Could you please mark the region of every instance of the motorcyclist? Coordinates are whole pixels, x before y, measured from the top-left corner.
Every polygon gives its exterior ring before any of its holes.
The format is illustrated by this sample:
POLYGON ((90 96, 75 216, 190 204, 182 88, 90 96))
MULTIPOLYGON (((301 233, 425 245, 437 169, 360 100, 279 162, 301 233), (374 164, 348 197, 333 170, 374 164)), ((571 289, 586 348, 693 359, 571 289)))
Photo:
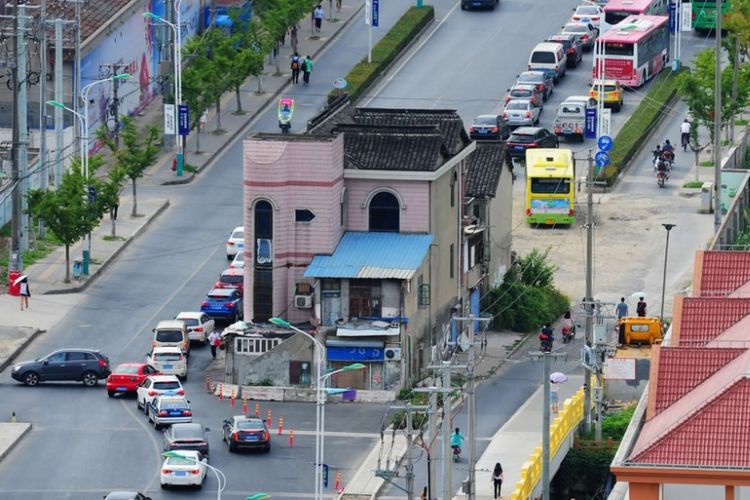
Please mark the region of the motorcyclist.
POLYGON ((563 342, 565 343, 571 340, 575 333, 575 324, 572 318, 570 311, 566 311, 562 320, 562 328, 563 342))
POLYGON ((655 171, 657 170, 657 165, 662 159, 662 153, 661 145, 657 144, 656 148, 653 152, 652 150, 653 159, 653 163, 655 171))
POLYGON ((663 161, 658 161, 657 168, 657 180, 661 175, 662 177, 663 174, 665 182, 669 177, 669 170, 666 162, 662 160, 663 161))
POLYGON ((546 323, 541 330, 539 335, 540 343, 540 350, 545 351, 551 351, 554 339, 554 331, 550 323, 546 323))
POLYGON ((675 157, 674 148, 668 139, 666 139, 664 144, 661 149, 662 151, 662 158, 669 164, 666 168, 670 169, 675 157))
POLYGON ((451 436, 451 447, 456 455, 460 455, 461 450, 465 437, 460 433, 460 429, 457 427, 454 432, 451 436))

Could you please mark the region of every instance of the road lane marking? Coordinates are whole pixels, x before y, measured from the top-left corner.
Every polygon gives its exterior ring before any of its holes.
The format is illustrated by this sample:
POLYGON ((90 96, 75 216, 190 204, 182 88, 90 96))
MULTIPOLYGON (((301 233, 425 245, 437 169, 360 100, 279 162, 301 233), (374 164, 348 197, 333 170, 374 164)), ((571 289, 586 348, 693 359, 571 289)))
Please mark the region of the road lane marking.
MULTIPOLYGON (((129 415, 137 424, 139 427, 145 431, 156 452, 155 456, 159 457, 163 451, 163 448, 159 446, 151 430, 143 421, 143 419, 136 415, 133 411, 131 405, 126 405, 124 400, 119 400, 125 410, 129 415)), ((155 472, 151 479, 146 486, 146 490, 150 490, 157 479, 160 479, 160 465, 158 459, 154 467, 155 472)))
POLYGON ((385 88, 402 69, 405 65, 409 63, 412 59, 442 26, 445 21, 453 14, 460 4, 458 1, 453 7, 437 24, 434 30, 428 34, 426 38, 417 45, 414 49, 397 68, 383 79, 373 93, 362 105, 362 107, 367 107, 385 88))
POLYGON ((171 294, 161 307, 156 310, 148 319, 143 326, 139 328, 126 344, 118 351, 117 355, 118 359, 122 357, 124 351, 132 344, 135 339, 139 337, 140 333, 148 328, 148 325, 152 323, 155 319, 177 295, 181 293, 193 279, 205 266, 213 257, 220 247, 215 247, 214 249, 201 263, 179 287, 176 287, 175 291, 171 294))

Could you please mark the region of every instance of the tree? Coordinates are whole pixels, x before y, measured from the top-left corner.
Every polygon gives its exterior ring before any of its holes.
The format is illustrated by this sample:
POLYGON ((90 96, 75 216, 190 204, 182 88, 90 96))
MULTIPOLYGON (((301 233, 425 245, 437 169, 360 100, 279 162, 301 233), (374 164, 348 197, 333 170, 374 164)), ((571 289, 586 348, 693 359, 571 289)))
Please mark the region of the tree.
MULTIPOLYGON (((220 77, 213 62, 209 57, 208 45, 204 36, 194 38, 187 42, 183 50, 186 59, 189 63, 182 73, 182 85, 183 97, 191 112, 191 129, 199 124, 200 117, 216 100, 221 94, 219 81, 220 77)), ((199 143, 196 149, 200 149, 199 143)))
MULTIPOLYGON (((146 169, 155 163, 159 150, 157 142, 160 134, 158 129, 154 126, 147 126, 144 133, 138 130, 133 121, 132 117, 127 116, 122 118, 123 125, 120 133, 121 145, 117 145, 109 138, 105 138, 105 143, 116 158, 118 171, 115 177, 121 175, 130 178, 132 186, 133 201, 132 216, 137 216, 137 179, 143 176, 146 169)), ((115 207, 111 200, 106 209, 110 210, 115 207)))
MULTIPOLYGON (((714 145, 719 138, 715 137, 714 125, 715 119, 714 101, 715 95, 715 50, 709 48, 699 53, 695 59, 695 66, 693 70, 683 72, 679 75, 678 92, 688 106, 693 119, 693 126, 691 132, 691 148, 696 154, 696 166, 698 153, 708 145, 714 145), (708 129, 710 139, 708 144, 701 146, 698 142, 698 125, 708 129)), ((739 69, 740 76, 738 80, 737 92, 733 96, 732 87, 733 69, 731 65, 722 70, 721 81, 721 96, 722 100, 721 115, 724 120, 731 119, 744 108, 750 89, 750 84, 747 77, 749 68, 745 65, 739 69)))
POLYGON ((44 220, 47 228, 65 245, 66 268, 65 283, 70 283, 70 246, 82 238, 99 224, 101 213, 97 207, 90 205, 87 194, 87 183, 82 173, 80 162, 76 157, 71 163, 70 170, 64 173, 59 187, 55 190, 46 191, 40 190, 32 191, 29 195, 29 213, 35 217, 44 220))

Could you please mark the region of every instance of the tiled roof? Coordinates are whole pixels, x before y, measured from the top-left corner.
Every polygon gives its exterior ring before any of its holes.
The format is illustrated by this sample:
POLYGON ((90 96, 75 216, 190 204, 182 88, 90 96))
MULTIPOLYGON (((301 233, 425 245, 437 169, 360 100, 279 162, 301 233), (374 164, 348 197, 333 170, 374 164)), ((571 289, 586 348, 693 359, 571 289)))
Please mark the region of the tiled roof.
MULTIPOLYGON (((342 132, 346 134, 358 133, 362 135, 345 145, 346 154, 354 159, 362 154, 354 148, 361 146, 363 141, 374 147, 372 141, 383 141, 382 137, 368 138, 362 137, 368 130, 380 134, 408 134, 412 129, 435 128, 440 139, 440 147, 436 149, 443 155, 443 159, 449 158, 457 154, 469 145, 471 141, 466 132, 461 118, 455 110, 428 110, 369 108, 356 108, 344 98, 324 110, 308 122, 308 133, 316 136, 336 134, 342 132)), ((380 153, 388 153, 391 165, 398 164, 398 170, 425 170, 424 164, 420 162, 412 169, 408 162, 397 159, 399 155, 406 158, 412 154, 407 151, 389 151, 378 144, 376 149, 370 151, 370 157, 365 161, 360 160, 345 168, 371 168, 390 169, 394 167, 378 167, 380 153)), ((408 140, 404 143, 414 144, 408 140)))
POLYGON ((750 280, 750 252, 730 251, 704 251, 700 274, 700 289, 698 293, 702 296, 725 296, 743 285, 750 280))
MULTIPOLYGON (((89 0, 81 4, 81 40, 84 41, 101 27, 114 19, 114 15, 134 0, 89 0)), ((46 11, 47 19, 61 18, 71 20, 75 18, 75 4, 71 1, 47 0, 46 11)), ((71 47, 73 40, 73 35, 69 25, 65 26, 65 47, 71 47)), ((40 5, 39 0, 27 2, 27 5, 40 5)), ((54 34, 49 37, 50 46, 54 45, 54 34)), ((38 10, 34 9, 32 16, 38 16, 38 10)))
POLYGON ((389 232, 350 232, 345 233, 332 255, 316 255, 305 270, 304 277, 327 278, 407 279, 412 277, 422 264, 426 256, 433 238, 431 234, 413 234, 389 232))
POLYGON ((342 125, 337 130, 344 133, 344 167, 350 169, 379 170, 435 171, 443 162, 445 157, 442 153, 442 138, 436 126, 405 127, 342 125))
POLYGON ((712 298, 694 297, 685 297, 683 301, 679 332, 679 346, 696 346, 703 345, 712 340, 724 331, 739 321, 750 313, 750 298, 730 298, 716 297, 712 298))
POLYGON ((477 142, 476 149, 467 157, 467 165, 468 169, 467 176, 465 183, 465 190, 466 196, 480 198, 495 197, 497 189, 503 169, 505 153, 505 144, 502 142, 477 142))
POLYGON ((744 373, 747 368, 747 357, 743 355, 679 401, 652 419, 645 423, 628 462, 632 464, 662 464, 672 466, 682 466, 728 468, 750 468, 750 433, 747 429, 750 418, 750 381, 744 373), (740 370, 732 369, 735 364, 740 370), (729 376, 722 374, 726 370, 729 376))
POLYGON ((655 409, 656 415, 678 400, 721 368, 747 350, 740 348, 673 347, 661 346, 658 358, 656 377, 651 386, 655 391, 655 409))

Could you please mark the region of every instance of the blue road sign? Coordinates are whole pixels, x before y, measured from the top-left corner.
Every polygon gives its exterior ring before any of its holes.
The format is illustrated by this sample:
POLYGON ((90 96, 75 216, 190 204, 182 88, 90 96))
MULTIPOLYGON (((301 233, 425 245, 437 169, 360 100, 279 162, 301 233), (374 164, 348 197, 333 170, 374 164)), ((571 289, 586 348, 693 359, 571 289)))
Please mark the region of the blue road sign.
POLYGON ((606 151, 610 151, 613 146, 613 138, 610 136, 604 135, 599 138, 597 143, 599 150, 606 152, 606 151))
POLYGON ((595 157, 596 165, 601 168, 604 167, 608 166, 610 162, 610 158, 609 154, 604 151, 600 151, 596 153, 595 157))
POLYGON ((372 26, 374 27, 378 27, 379 25, 379 0, 372 0, 372 26))
POLYGON ((585 115, 585 138, 596 138, 597 120, 597 112, 596 108, 587 108, 585 115))
POLYGON ((187 104, 178 104, 178 127, 179 135, 186 136, 189 134, 190 127, 189 118, 189 112, 187 104))
POLYGON ((678 29, 677 10, 677 3, 670 0, 669 5, 669 13, 668 11, 669 19, 669 30, 672 34, 676 33, 678 29))

